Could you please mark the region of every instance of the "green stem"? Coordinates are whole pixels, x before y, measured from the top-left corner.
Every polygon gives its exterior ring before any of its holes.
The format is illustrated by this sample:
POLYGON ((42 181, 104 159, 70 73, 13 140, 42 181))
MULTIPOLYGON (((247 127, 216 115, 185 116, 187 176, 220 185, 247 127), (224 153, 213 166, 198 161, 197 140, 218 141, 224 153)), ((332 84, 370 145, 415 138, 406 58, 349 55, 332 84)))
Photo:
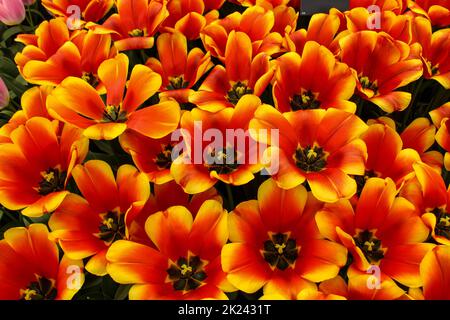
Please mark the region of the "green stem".
POLYGON ((34 28, 33 18, 32 17, 31 13, 30 6, 27 6, 27 10, 26 8, 27 14, 27 21, 32 28, 34 28))
POLYGON ((3 210, 4 214, 10 218, 12 220, 18 223, 19 222, 20 222, 18 218, 14 216, 9 212, 7 210, 3 210))

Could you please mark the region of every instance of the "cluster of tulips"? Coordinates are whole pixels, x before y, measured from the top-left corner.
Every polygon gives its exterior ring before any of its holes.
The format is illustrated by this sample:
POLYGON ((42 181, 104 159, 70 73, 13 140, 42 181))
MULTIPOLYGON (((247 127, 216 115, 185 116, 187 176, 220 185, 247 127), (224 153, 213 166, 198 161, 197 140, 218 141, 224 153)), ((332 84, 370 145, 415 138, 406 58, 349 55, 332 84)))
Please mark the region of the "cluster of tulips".
POLYGON ((295 299, 301 300, 358 299, 450 299, 450 30, 450 0, 351 0, 348 11, 334 9, 304 17, 299 0, 0 0, 0 265, 0 299, 46 300, 59 299, 295 299))

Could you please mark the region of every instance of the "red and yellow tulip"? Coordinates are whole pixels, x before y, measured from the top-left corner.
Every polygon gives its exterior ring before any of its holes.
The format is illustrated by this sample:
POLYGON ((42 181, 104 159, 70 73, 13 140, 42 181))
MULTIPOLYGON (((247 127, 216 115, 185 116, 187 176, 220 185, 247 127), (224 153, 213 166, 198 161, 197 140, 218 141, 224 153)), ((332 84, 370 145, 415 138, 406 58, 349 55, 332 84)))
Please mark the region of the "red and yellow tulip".
POLYGON ((47 106, 50 114, 55 118, 83 129, 84 135, 92 139, 102 139, 111 140, 121 135, 127 128, 152 138, 161 138, 177 128, 180 115, 179 104, 173 100, 166 101, 159 104, 136 110, 140 106, 148 99, 158 91, 162 83, 160 75, 143 65, 137 65, 132 69, 130 77, 127 82, 129 59, 125 54, 119 54, 114 58, 104 61, 99 67, 98 75, 100 80, 106 88, 106 104, 102 99, 98 91, 81 78, 68 77, 56 88, 52 92, 47 99, 47 106), (149 84, 144 88, 140 87, 143 82, 149 84), (151 127, 146 125, 147 121, 154 123, 151 127))
POLYGON ((51 217, 49 223, 52 238, 56 239, 67 256, 73 259, 81 259, 90 258, 85 269, 94 274, 99 275, 106 275, 106 253, 109 246, 114 242, 128 237, 127 227, 144 206, 150 194, 150 187, 145 176, 130 165, 123 165, 118 169, 116 179, 108 163, 98 160, 91 160, 82 165, 77 165, 72 172, 73 177, 83 197, 75 194, 68 195, 51 217))

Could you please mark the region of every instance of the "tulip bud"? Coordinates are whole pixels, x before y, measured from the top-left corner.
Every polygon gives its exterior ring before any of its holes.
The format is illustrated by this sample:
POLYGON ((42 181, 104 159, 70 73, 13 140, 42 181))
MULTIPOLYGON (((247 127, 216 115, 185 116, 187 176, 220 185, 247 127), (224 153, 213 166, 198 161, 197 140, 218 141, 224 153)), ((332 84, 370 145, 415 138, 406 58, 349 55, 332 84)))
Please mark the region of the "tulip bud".
POLYGON ((21 0, 0 0, 0 21, 7 25, 16 25, 21 23, 25 18, 25 11, 24 2, 21 0))
POLYGON ((0 79, 0 110, 7 106, 9 103, 10 98, 8 89, 5 84, 1 77, 0 79))

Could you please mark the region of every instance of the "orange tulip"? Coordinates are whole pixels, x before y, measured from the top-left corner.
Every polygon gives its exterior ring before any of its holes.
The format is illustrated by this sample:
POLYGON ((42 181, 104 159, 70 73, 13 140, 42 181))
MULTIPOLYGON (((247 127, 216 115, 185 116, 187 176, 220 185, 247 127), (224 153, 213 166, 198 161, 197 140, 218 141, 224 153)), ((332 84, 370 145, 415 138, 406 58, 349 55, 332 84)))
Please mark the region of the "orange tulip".
MULTIPOLYGON (((213 56, 225 61, 225 53, 227 45, 227 41, 232 31, 245 33, 250 38, 253 55, 252 58, 258 54, 263 52, 270 56, 281 51, 282 37, 278 32, 273 32, 272 29, 275 25, 275 16, 274 12, 257 5, 247 8, 243 13, 235 12, 222 19, 211 21, 201 32, 201 38, 204 46, 213 56)), ((247 48, 245 52, 247 55, 247 48)))
POLYGON ((57 240, 67 256, 73 259, 81 259, 90 258, 85 269, 94 274, 102 276, 106 274, 106 253, 109 246, 114 242, 129 237, 127 228, 130 224, 133 216, 137 215, 144 206, 150 194, 150 187, 145 176, 138 172, 132 165, 123 165, 118 169, 116 180, 109 165, 105 162, 97 160, 91 160, 82 165, 77 165, 72 172, 74 179, 83 197, 73 194, 68 195, 51 217, 49 223, 52 238, 57 240))
POLYGON ((377 13, 370 12, 367 8, 355 8, 346 13, 347 26, 349 31, 354 33, 355 32, 366 30, 373 30, 378 32, 382 31, 388 34, 396 40, 399 40, 409 44, 412 39, 412 31, 411 27, 412 21, 411 17, 404 15, 397 15, 391 11, 384 11, 377 13), (376 22, 380 23, 377 25, 374 23, 376 22))
POLYGON ((309 41, 314 41, 327 48, 335 54, 339 51, 338 38, 345 33, 340 33, 345 27, 345 15, 336 9, 332 8, 329 14, 319 13, 312 16, 307 29, 299 29, 290 33, 286 32, 283 44, 283 46, 288 51, 296 52, 301 55, 302 55, 305 44, 309 41))
POLYGON ((209 200, 204 202, 194 219, 189 210, 181 206, 171 207, 165 211, 157 212, 149 217, 145 225, 146 232, 156 248, 125 240, 116 241, 109 249, 106 257, 108 261, 107 271, 116 282, 124 284, 133 284, 129 292, 129 300, 155 300, 168 299, 172 300, 189 299, 228 299, 224 292, 236 291, 227 281, 221 266, 220 251, 228 239, 227 213, 217 201, 209 200))
POLYGON ((41 86, 42 87, 36 86, 24 92, 21 98, 21 105, 22 109, 15 112, 8 122, 0 128, 0 143, 11 142, 10 135, 12 131, 21 125, 26 123, 27 121, 33 117, 43 117, 51 120, 51 118, 48 114, 46 107, 46 103, 47 97, 50 93, 52 89, 51 87, 41 86))
POLYGON ((350 0, 350 8, 352 9, 358 7, 363 7, 367 8, 371 6, 371 5, 375 5, 379 7, 383 11, 392 11, 396 14, 402 14, 407 8, 407 1, 409 0, 350 0))
POLYGON ((22 214, 33 217, 38 217, 46 213, 53 212, 61 203, 69 192, 65 190, 67 182, 70 177, 73 166, 83 161, 88 151, 88 139, 82 136, 82 132, 73 126, 68 125, 60 126, 59 122, 40 117, 33 117, 18 127, 10 133, 11 142, 0 144, 0 204, 11 210, 22 210, 22 214))
POLYGON ((370 125, 368 130, 360 137, 366 143, 368 157, 365 165, 366 171, 364 179, 358 179, 360 189, 364 184, 363 180, 372 177, 390 178, 400 187, 402 183, 414 177, 413 164, 421 160, 419 153, 415 150, 410 148, 405 148, 401 137, 395 130, 386 124, 379 123, 375 123, 370 125))
POLYGON ((254 179, 254 174, 263 168, 259 160, 259 148, 266 147, 257 144, 246 131, 250 120, 257 109, 261 105, 261 101, 254 95, 246 95, 239 102, 234 109, 229 108, 213 113, 196 108, 183 114, 181 121, 181 132, 185 146, 179 156, 173 161, 170 171, 176 182, 182 186, 185 192, 192 194, 200 193, 212 187, 219 180, 225 183, 235 185, 242 185, 254 179), (215 135, 212 143, 212 138, 209 134, 215 135))
POLYGON ((194 218, 203 203, 207 200, 215 200, 222 203, 222 197, 220 196, 215 188, 211 188, 201 193, 193 195, 186 194, 180 186, 173 181, 163 184, 155 184, 153 187, 153 192, 150 196, 144 207, 135 215, 129 219, 131 221, 128 228, 129 234, 129 240, 151 246, 153 245, 145 232, 145 224, 149 216, 159 211, 165 211, 171 207, 176 206, 181 206, 186 207, 189 211, 193 213, 194 218))
POLYGON ((424 16, 430 20, 433 26, 438 26, 445 27, 450 25, 450 3, 446 0, 408 0, 408 6, 411 11, 416 15, 424 16))
POLYGON ((70 10, 70 6, 76 6, 79 8, 81 15, 81 19, 86 22, 96 22, 105 16, 114 4, 114 0, 47 0, 42 0, 42 5, 51 13, 55 16, 69 18, 75 12, 70 10))
POLYGON ((403 131, 400 136, 403 142, 403 148, 410 148, 416 150, 424 163, 434 167, 440 171, 442 167, 443 163, 443 158, 442 154, 438 151, 428 151, 434 144, 436 129, 430 121, 427 118, 421 117, 412 121, 403 131))
POLYGON ((208 22, 218 18, 218 11, 212 11, 205 14, 205 6, 208 1, 200 0, 172 0, 168 2, 167 7, 169 14, 162 24, 162 28, 172 28, 182 33, 187 39, 192 40, 198 39, 201 31, 208 22))
POLYGON ((120 51, 130 50, 145 49, 151 48, 154 43, 154 36, 162 22, 166 19, 169 14, 167 10, 167 0, 117 0, 116 3, 118 12, 112 15, 101 25, 89 23, 85 26, 100 34, 111 33, 116 48, 120 51))
POLYGON ((402 195, 414 204, 421 215, 424 222, 431 230, 431 235, 436 242, 450 246, 450 215, 448 212, 450 209, 450 189, 447 190, 446 185, 440 174, 433 168, 423 163, 415 163, 414 168, 416 179, 406 184, 402 190, 402 195))
POLYGON ((15 56, 15 61, 22 75, 28 82, 41 85, 57 85, 70 76, 81 78, 95 87, 99 85, 98 78, 98 67, 105 60, 116 55, 116 50, 111 47, 111 39, 110 35, 101 35, 88 31, 76 31, 71 33, 63 19, 60 18, 42 22, 36 30, 34 35, 19 35, 16 40, 25 44, 24 49, 15 56))
POLYGON ((434 110, 429 113, 432 120, 434 124, 438 129, 435 138, 437 142, 446 152, 444 158, 444 164, 446 169, 450 171, 450 130, 449 132, 450 125, 450 102, 434 110))
POLYGON ((260 186, 258 192, 258 201, 252 200, 239 204, 229 216, 228 220, 231 243, 225 245, 222 251, 222 267, 227 274, 227 279, 237 288, 247 293, 253 293, 264 287, 265 295, 272 295, 276 294, 291 297, 295 297, 302 289, 314 286, 313 282, 320 282, 335 277, 347 259, 347 251, 342 245, 323 239, 318 233, 317 227, 314 222, 314 215, 322 204, 309 194, 302 185, 289 190, 280 189, 273 180, 269 179, 260 186))
POLYGON ((325 202, 334 202, 342 198, 350 198, 356 193, 357 187, 355 180, 348 175, 364 175, 364 163, 367 156, 365 143, 358 137, 367 130, 367 125, 353 114, 332 108, 325 110, 320 109, 291 112, 282 114, 270 106, 263 105, 255 112, 255 117, 250 123, 250 128, 255 130, 275 128, 279 130, 279 144, 274 146, 273 141, 256 137, 260 142, 271 144, 264 154, 264 163, 269 163, 272 169, 268 170, 280 187, 288 189, 299 185, 307 181, 314 196, 318 199, 325 202), (279 165, 274 165, 275 161, 279 165))
POLYGON ((349 300, 395 300, 408 299, 407 294, 389 277, 384 274, 380 275, 379 279, 375 278, 373 274, 361 271, 351 265, 348 269, 346 275, 348 278, 347 284, 341 276, 322 282, 319 286, 319 293, 327 297, 344 297, 349 300))
POLYGON ((323 209, 316 214, 316 221, 321 234, 330 240, 342 243, 353 256, 353 266, 363 272, 370 272, 372 266, 378 266, 380 273, 385 275, 406 286, 413 288, 417 288, 423 285, 419 270, 419 265, 422 259, 435 245, 430 243, 422 243, 429 237, 429 230, 417 214, 414 205, 402 197, 396 197, 397 191, 394 183, 391 179, 369 178, 366 183, 358 202, 355 211, 348 200, 344 200, 331 204, 325 204, 323 209))
POLYGON ((146 65, 161 76, 162 80, 162 84, 160 89, 160 99, 166 99, 169 97, 176 99, 180 104, 188 106, 188 98, 192 91, 191 89, 208 70, 213 66, 209 53, 204 54, 200 48, 194 48, 188 52, 187 49, 187 40, 185 36, 177 31, 173 33, 164 33, 159 36, 157 40, 158 59, 152 57, 147 60, 146 65))
POLYGON ((353 102, 347 101, 352 97, 356 87, 356 83, 351 70, 347 65, 336 61, 335 57, 326 47, 322 46, 315 42, 311 41, 306 43, 303 52, 301 56, 294 52, 290 52, 283 55, 277 59, 277 66, 273 88, 273 94, 276 108, 282 112, 319 108, 326 109, 331 107, 344 110, 350 112, 355 112, 356 106, 353 102))
POLYGON ((345 63, 355 70, 355 75, 357 78, 357 88, 360 96, 364 99, 370 101, 380 107, 382 110, 390 113, 394 111, 401 111, 408 107, 411 100, 411 94, 406 92, 394 90, 404 86, 420 78, 423 73, 421 60, 409 58, 410 48, 406 43, 393 39, 388 35, 384 33, 377 33, 374 31, 360 31, 341 38, 339 42, 342 51, 340 55, 341 61, 345 63))
POLYGON ((448 28, 439 30, 433 33, 431 24, 428 19, 421 17, 416 17, 413 21, 413 36, 412 55, 423 60, 424 77, 427 79, 432 79, 437 81, 446 89, 450 89, 450 29, 448 28))
POLYGON ((189 101, 205 111, 216 112, 224 108, 235 106, 244 95, 253 94, 260 97, 271 80, 275 69, 270 65, 269 56, 265 53, 259 53, 253 59, 253 54, 251 41, 247 34, 240 32, 231 31, 228 37, 225 55, 225 67, 218 65, 211 71, 197 92, 193 92, 189 97, 189 101))
POLYGON ((448 289, 450 286, 450 281, 447 276, 450 271, 450 246, 437 246, 425 256, 420 265, 420 269, 424 284, 423 289, 424 297, 429 300, 450 300, 450 294, 448 289))
POLYGON ((94 88, 80 78, 68 77, 51 93, 47 100, 47 107, 51 115, 55 118, 83 129, 84 135, 92 139, 113 139, 119 136, 128 128, 136 131, 146 136, 157 139, 163 137, 177 128, 180 115, 179 104, 172 100, 166 101, 152 106, 136 110, 140 106, 149 98, 158 91, 161 85, 161 76, 144 65, 135 65, 127 82, 128 67, 129 61, 125 54, 118 54, 116 57, 105 61, 100 65, 98 73, 100 79, 106 88, 106 104, 102 99, 99 93, 94 88), (126 95, 123 94, 126 86, 126 95), (147 83, 143 88, 142 83, 147 83))
POLYGON ((0 257, 0 300, 70 300, 82 286, 84 281, 83 264, 82 260, 72 260, 64 255, 60 262, 57 244, 48 239, 48 228, 43 224, 31 224, 28 228, 18 227, 8 229, 4 234, 4 239, 0 241, 0 249, 2 253, 0 257))

